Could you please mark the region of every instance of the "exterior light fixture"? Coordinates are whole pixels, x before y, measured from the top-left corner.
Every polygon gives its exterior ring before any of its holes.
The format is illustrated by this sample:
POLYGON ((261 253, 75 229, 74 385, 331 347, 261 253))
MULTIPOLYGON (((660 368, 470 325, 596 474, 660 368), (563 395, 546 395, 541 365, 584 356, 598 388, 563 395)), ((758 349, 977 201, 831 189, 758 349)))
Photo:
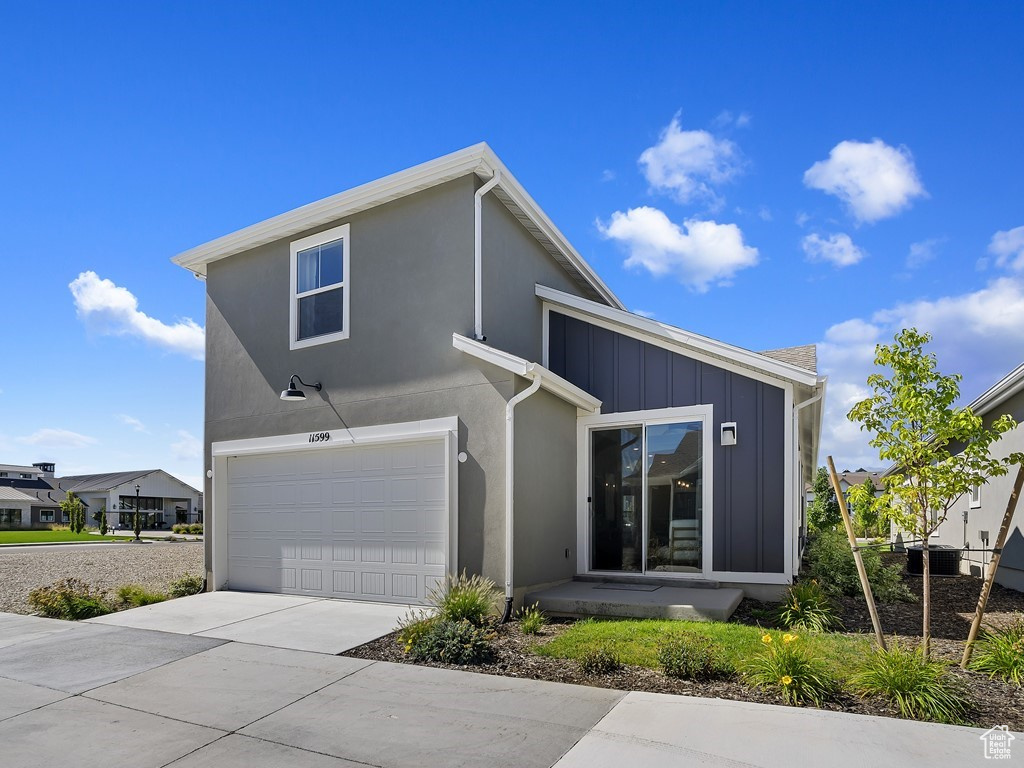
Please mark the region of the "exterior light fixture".
POLYGON ((286 401, 300 401, 305 399, 305 393, 297 387, 309 387, 321 392, 322 386, 320 382, 310 384, 303 382, 297 374, 293 374, 290 378, 288 388, 280 393, 280 399, 286 401))

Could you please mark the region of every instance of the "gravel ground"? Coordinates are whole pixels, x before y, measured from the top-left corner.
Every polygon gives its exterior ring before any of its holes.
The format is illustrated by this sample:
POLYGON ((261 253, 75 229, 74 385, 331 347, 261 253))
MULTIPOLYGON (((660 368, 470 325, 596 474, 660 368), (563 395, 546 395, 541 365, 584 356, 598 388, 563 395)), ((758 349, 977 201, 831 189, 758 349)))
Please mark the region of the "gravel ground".
POLYGON ((203 542, 182 542, 152 542, 141 544, 70 545, 11 549, 0 548, 0 611, 27 614, 33 612, 26 599, 30 590, 69 577, 78 578, 95 587, 112 591, 124 584, 133 583, 157 590, 166 590, 170 582, 188 573, 203 576, 203 542))

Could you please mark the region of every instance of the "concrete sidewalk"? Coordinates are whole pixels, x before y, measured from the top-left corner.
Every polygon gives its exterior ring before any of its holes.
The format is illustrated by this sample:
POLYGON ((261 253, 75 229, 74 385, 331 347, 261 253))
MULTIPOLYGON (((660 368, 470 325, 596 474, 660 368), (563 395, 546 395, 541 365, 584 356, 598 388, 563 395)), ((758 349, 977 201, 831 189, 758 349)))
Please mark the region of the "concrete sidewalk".
MULTIPOLYGON (((217 766, 221 768, 326 768, 348 766, 512 766, 535 767, 710 766, 962 766, 985 765, 980 730, 737 702, 636 693, 354 659, 200 636, 94 623, 72 623, 0 613, 0 763, 6 768, 144 768, 217 766)), ((277 616, 319 601, 279 610, 277 616)))

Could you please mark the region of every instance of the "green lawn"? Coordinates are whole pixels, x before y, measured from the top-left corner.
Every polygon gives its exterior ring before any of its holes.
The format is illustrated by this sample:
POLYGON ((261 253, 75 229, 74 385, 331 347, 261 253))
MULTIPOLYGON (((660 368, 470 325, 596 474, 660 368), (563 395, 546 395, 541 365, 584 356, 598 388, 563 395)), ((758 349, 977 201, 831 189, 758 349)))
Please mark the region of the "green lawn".
POLYGON ((132 536, 109 536, 103 537, 87 533, 75 534, 68 530, 49 531, 15 530, 0 531, 0 544, 54 543, 67 542, 85 542, 124 541, 135 537, 132 536))
MULTIPOLYGON (((658 669, 658 644, 674 631, 684 630, 704 635, 718 642, 723 647, 726 658, 735 668, 742 669, 748 659, 761 652, 763 630, 757 627, 734 623, 664 620, 585 620, 577 623, 559 637, 533 649, 539 655, 575 659, 581 658, 588 650, 604 647, 612 649, 622 663, 658 669)), ((814 657, 825 663, 838 678, 846 679, 871 649, 870 638, 829 633, 815 634, 794 630, 814 657)), ((771 629, 771 634, 778 643, 782 633, 771 629)))

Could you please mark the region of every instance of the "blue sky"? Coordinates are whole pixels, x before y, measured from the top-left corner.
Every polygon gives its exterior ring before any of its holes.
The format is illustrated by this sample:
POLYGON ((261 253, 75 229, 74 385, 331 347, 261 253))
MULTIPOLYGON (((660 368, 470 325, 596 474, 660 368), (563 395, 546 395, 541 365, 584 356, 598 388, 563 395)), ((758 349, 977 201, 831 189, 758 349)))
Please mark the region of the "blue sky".
POLYGON ((178 252, 256 221, 485 139, 628 307, 752 350, 815 342, 831 388, 824 447, 841 466, 876 463, 862 436, 841 417, 862 390, 874 346, 907 323, 931 330, 942 369, 963 372, 965 398, 977 394, 1024 359, 1024 53, 1024 6, 1018 3, 669 3, 365 4, 319 3, 0 3, 0 210, 8 364, 0 388, 0 462, 57 461, 59 473, 162 467, 195 484, 201 476, 204 286, 168 260, 178 252))

